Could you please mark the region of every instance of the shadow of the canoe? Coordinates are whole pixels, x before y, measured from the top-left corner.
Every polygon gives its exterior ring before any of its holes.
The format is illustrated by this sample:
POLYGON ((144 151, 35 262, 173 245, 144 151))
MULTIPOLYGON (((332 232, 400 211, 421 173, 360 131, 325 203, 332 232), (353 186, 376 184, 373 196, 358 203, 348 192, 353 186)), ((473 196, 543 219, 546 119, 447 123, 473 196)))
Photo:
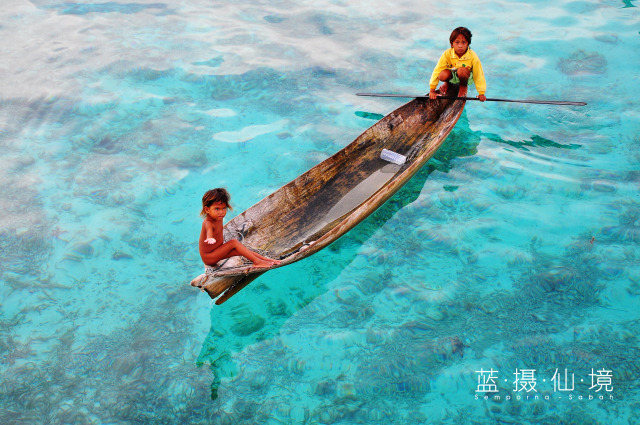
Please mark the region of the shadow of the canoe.
POLYGON ((430 173, 436 170, 447 172, 451 167, 451 161, 456 158, 476 154, 481 134, 471 130, 465 111, 462 116, 442 147, 426 165, 399 192, 361 223, 327 248, 306 259, 283 268, 276 269, 260 277, 235 297, 223 305, 211 309, 211 328, 203 344, 198 360, 199 365, 209 364, 214 377, 211 387, 211 399, 216 399, 221 378, 234 376, 236 372, 231 356, 252 344, 269 339, 278 334, 285 320, 327 291, 327 283, 335 279, 356 257, 360 247, 382 226, 405 206, 415 201, 420 194, 430 173))

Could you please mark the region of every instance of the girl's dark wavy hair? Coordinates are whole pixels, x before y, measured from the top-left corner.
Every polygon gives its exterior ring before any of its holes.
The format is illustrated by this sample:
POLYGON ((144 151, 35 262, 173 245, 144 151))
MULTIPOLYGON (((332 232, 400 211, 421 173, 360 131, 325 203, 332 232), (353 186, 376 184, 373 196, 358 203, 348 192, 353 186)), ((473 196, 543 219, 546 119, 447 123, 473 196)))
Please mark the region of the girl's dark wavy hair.
POLYGON ((205 208, 209 207, 215 203, 220 202, 226 205, 228 209, 232 209, 230 202, 231 195, 223 188, 217 188, 209 190, 205 193, 202 199, 202 209, 200 213, 201 218, 206 216, 205 208))
POLYGON ((471 34, 470 30, 465 27, 458 27, 453 30, 450 36, 449 40, 451 45, 455 39, 456 39, 458 35, 463 35, 467 41, 469 45, 471 44, 472 32, 471 34))

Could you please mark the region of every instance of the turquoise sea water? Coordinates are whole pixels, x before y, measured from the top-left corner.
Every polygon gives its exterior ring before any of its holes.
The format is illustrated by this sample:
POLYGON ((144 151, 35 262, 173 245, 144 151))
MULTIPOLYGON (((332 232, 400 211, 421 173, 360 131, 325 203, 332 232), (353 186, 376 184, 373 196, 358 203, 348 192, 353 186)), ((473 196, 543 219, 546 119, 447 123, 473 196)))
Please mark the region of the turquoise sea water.
POLYGON ((204 1, 73 2, 10 0, 0 4, 0 420, 2 424, 45 423, 387 424, 450 423, 637 423, 640 410, 640 247, 640 129, 637 73, 640 23, 637 1, 489 1, 470 7, 468 2, 243 1, 231 3, 204 1), (380 114, 392 112, 402 101, 356 97, 355 92, 424 92, 434 63, 447 45, 451 29, 468 25, 488 79, 488 97, 588 101, 582 108, 472 102, 439 152, 403 190, 356 228, 327 249, 299 263, 265 274, 221 307, 187 284, 202 271, 197 249, 201 195, 208 189, 222 185, 232 193, 232 217, 354 140, 380 114))

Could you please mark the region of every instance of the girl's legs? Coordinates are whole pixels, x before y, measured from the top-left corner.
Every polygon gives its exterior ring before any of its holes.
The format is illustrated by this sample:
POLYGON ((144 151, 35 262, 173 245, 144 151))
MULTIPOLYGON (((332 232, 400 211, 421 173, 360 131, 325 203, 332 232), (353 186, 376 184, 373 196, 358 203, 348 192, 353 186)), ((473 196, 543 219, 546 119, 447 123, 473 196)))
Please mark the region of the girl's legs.
POLYGON ((460 81, 460 86, 458 96, 462 97, 466 96, 467 92, 468 81, 471 73, 468 67, 462 67, 457 69, 456 73, 460 81))
POLYGON ((442 86, 440 87, 440 91, 441 95, 445 95, 447 91, 449 82, 453 77, 451 70, 447 69, 446 69, 440 72, 438 79, 443 82, 442 86))
POLYGON ((263 256, 260 254, 256 252, 252 251, 256 256, 266 261, 270 261, 271 262, 276 261, 280 262, 278 260, 272 259, 268 257, 263 256))
MULTIPOLYGON (((470 78, 471 73, 469 68, 465 67, 460 67, 462 68, 457 68, 456 73, 457 76, 460 81, 460 86, 458 96, 462 97, 466 96, 467 92, 468 79, 470 78)), ((449 81, 453 78, 453 74, 451 70, 447 69, 442 71, 439 75, 439 80, 445 82, 440 88, 440 94, 445 95, 448 88, 449 81)))
POLYGON ((271 259, 267 257, 265 257, 250 250, 243 245, 237 240, 233 239, 225 243, 212 252, 203 256, 203 260, 205 264, 214 265, 220 260, 234 256, 243 256, 253 263, 255 267, 271 267, 269 266, 280 264, 280 261, 271 259))

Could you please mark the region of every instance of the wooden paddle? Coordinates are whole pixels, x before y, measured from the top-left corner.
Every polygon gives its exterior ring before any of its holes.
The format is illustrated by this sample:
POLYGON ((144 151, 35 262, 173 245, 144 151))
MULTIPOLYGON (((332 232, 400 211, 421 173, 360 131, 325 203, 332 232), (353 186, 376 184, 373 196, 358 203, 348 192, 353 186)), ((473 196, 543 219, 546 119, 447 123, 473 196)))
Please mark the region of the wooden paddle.
MULTIPOLYGON (((514 100, 508 99, 486 98, 486 101, 488 101, 518 103, 539 104, 559 105, 580 106, 584 106, 588 104, 584 102, 564 101, 538 100, 514 100)), ((356 93, 356 95, 361 96, 381 97, 398 98, 429 98, 429 95, 415 95, 401 94, 379 93, 356 93)), ((468 97, 438 96, 438 99, 474 100, 479 102, 479 98, 468 97)))

